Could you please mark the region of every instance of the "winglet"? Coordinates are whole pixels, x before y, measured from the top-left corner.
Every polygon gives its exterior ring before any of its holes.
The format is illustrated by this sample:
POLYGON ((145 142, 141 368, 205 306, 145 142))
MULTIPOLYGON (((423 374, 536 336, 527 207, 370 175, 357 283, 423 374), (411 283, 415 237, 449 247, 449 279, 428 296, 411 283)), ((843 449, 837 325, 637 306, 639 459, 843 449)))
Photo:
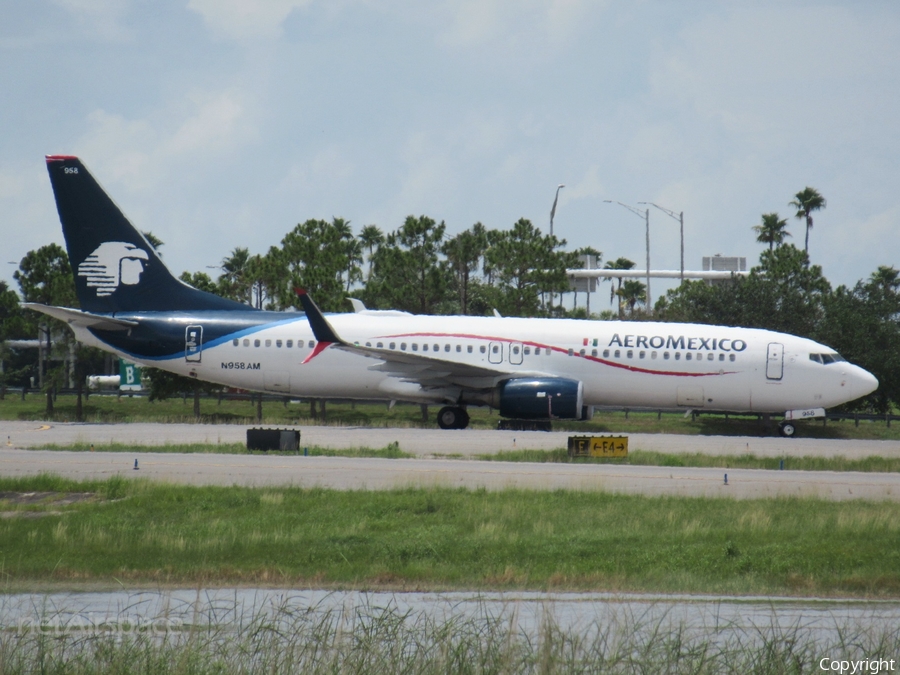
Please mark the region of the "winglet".
POLYGON ((328 322, 321 311, 309 296, 304 288, 294 288, 297 294, 308 319, 310 326, 317 341, 321 343, 329 343, 345 344, 344 340, 339 337, 328 322))

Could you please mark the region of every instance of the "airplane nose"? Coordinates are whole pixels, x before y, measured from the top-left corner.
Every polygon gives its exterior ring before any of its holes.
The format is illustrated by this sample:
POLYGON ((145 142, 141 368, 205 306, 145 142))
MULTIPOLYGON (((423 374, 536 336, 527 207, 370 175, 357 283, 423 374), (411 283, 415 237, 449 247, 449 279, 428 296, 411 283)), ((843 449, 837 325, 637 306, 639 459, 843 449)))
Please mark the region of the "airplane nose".
POLYGON ((853 375, 852 393, 856 399, 867 395, 875 391, 878 387, 879 383, 876 377, 869 372, 856 366, 856 371, 853 375))

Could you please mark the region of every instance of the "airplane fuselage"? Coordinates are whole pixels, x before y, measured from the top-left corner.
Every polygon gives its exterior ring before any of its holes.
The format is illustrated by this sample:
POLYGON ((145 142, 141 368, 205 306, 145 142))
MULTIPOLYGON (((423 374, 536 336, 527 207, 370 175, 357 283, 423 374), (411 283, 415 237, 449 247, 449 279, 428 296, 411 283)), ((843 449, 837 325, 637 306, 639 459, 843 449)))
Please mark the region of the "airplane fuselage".
POLYGON ((583 381, 585 405, 782 413, 791 409, 831 407, 858 397, 871 375, 851 363, 827 357, 835 352, 809 339, 764 330, 691 324, 450 316, 418 316, 392 312, 370 312, 328 315, 329 324, 348 342, 389 352, 420 355, 439 362, 489 367, 502 375, 424 386, 395 372, 380 371, 378 358, 327 348, 313 356, 316 340, 304 313, 198 311, 189 313, 169 312, 116 313, 116 317, 137 320, 139 327, 129 332, 93 330, 78 337, 136 362, 227 386, 294 396, 444 402, 466 402, 463 389, 488 389, 504 378, 545 376, 583 381))

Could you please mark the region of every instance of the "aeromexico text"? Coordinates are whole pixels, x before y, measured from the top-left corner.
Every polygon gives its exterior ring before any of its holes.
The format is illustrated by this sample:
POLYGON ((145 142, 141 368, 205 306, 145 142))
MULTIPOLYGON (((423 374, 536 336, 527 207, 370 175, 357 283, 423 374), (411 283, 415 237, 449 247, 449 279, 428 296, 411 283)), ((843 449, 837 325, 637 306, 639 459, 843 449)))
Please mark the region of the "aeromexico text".
POLYGON ((664 336, 627 335, 621 336, 617 333, 612 336, 608 346, 613 346, 652 349, 694 350, 698 351, 705 350, 709 351, 742 352, 747 348, 747 343, 740 339, 692 337, 678 336, 664 336))

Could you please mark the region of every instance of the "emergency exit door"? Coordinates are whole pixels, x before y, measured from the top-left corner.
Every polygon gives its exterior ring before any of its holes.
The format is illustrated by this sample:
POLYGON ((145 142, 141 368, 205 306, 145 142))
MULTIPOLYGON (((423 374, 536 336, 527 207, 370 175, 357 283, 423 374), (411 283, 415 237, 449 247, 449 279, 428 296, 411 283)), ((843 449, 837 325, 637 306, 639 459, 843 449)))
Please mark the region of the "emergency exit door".
POLYGON ((779 343, 769 343, 767 352, 766 375, 767 379, 772 380, 781 380, 783 376, 783 360, 784 354, 783 349, 783 345, 779 343))
POLYGON ((201 325, 190 325, 186 327, 185 340, 185 360, 188 362, 200 362, 202 349, 203 335, 203 330, 201 325))

